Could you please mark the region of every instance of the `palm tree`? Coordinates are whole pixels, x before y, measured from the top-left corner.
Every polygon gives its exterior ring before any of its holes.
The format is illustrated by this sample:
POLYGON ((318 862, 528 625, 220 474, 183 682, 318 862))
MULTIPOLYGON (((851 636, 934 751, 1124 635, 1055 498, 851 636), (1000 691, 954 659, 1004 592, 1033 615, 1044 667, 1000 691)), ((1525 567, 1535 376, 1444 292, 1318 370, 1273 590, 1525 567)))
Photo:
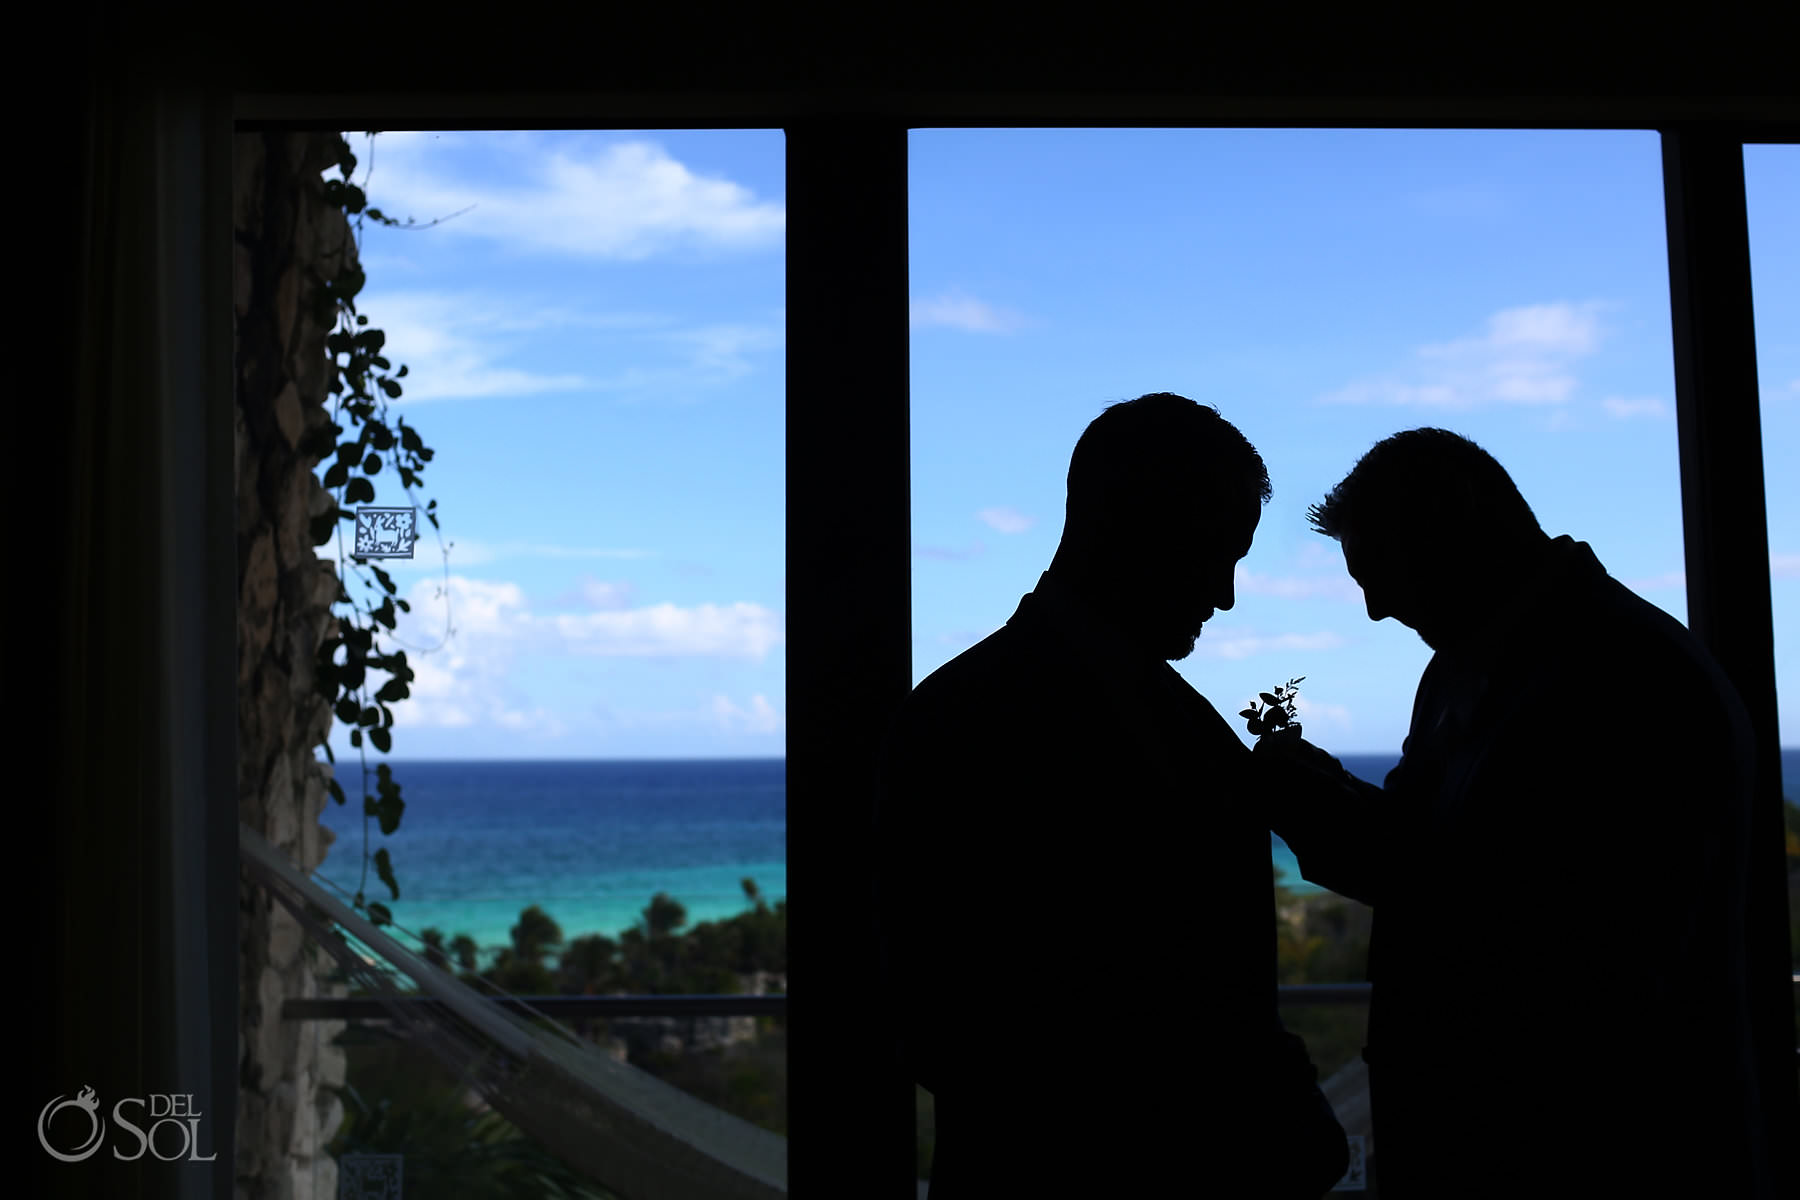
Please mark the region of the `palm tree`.
POLYGON ((658 892, 643 912, 643 918, 648 936, 653 940, 672 935, 687 922, 685 907, 663 892, 658 892))
POLYGON ((509 930, 514 955, 520 960, 540 964, 545 956, 562 948, 563 936, 560 927, 540 906, 532 905, 521 912, 519 922, 509 930))
POLYGON ((609 986, 617 975, 616 958, 620 946, 612 939, 598 933, 574 938, 562 953, 560 967, 564 989, 591 995, 609 986))
POLYGON ((460 933, 451 940, 450 949, 461 971, 471 974, 477 970, 479 947, 472 937, 466 933, 460 933))
POLYGON ((442 931, 434 927, 429 927, 420 932, 420 938, 425 946, 425 957, 427 962, 438 968, 449 970, 450 958, 445 946, 445 939, 442 931))

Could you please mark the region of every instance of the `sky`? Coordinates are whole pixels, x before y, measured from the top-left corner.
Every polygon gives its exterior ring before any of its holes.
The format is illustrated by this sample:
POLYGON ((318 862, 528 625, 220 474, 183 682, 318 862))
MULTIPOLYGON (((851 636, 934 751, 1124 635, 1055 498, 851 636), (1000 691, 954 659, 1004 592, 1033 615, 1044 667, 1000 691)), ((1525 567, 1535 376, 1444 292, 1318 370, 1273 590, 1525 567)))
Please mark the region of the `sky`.
MULTIPOLYGON (((1275 492, 1237 576, 1237 605, 1215 616, 1178 670, 1229 717, 1256 693, 1298 675, 1306 737, 1336 753, 1398 754, 1428 648, 1396 621, 1370 622, 1334 543, 1310 531, 1303 516, 1375 441, 1403 429, 1437 424, 1474 438, 1509 470, 1547 532, 1585 540, 1613 575, 1679 618, 1686 617, 1659 139, 1638 131, 1045 130, 914 130, 909 151, 914 682, 1002 625, 1050 561, 1061 532, 1067 458, 1082 430, 1110 402, 1170 390, 1215 407, 1259 448, 1275 492)), ((438 502, 443 541, 427 526, 414 558, 387 564, 413 608, 386 643, 409 650, 414 696, 396 705, 393 759, 762 757, 785 754, 784 162, 781 131, 350 133, 358 183, 385 213, 431 228, 364 227, 362 310, 409 373, 392 408, 437 452, 410 501, 390 473, 376 478, 378 505, 438 502)), ((1783 745, 1800 744, 1800 481, 1800 326, 1800 146, 1746 147, 1783 745)))

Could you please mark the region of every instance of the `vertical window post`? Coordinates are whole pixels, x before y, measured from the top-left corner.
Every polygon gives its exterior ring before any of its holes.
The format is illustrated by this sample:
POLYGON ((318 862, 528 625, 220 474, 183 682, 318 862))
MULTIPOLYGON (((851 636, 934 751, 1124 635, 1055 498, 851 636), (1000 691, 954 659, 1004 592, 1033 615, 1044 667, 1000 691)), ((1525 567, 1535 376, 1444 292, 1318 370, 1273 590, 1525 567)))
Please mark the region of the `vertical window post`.
POLYGON ((1795 1164, 1778 1158, 1795 1120, 1795 1044, 1773 645, 1770 569, 1741 136, 1730 130, 1682 128, 1662 132, 1676 393, 1686 554, 1688 622, 1732 679, 1749 711, 1757 739, 1757 785, 1752 820, 1745 935, 1753 1026, 1757 1040, 1762 1099, 1778 1179, 1788 1178, 1795 1164))
POLYGON ((900 122, 832 121, 787 128, 787 417, 789 700, 788 822, 793 931, 789 1029, 791 1177, 797 1195, 915 1197, 913 1085, 899 1071, 880 1025, 871 861, 876 769, 886 721, 910 689, 910 458, 908 399, 907 129, 900 122))

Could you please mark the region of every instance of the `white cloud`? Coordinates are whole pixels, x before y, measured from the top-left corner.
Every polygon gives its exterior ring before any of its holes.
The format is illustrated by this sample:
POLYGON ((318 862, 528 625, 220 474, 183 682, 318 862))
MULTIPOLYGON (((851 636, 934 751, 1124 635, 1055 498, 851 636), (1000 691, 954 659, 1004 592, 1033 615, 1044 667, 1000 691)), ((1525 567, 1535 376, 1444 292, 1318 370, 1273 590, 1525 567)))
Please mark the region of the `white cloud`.
POLYGON ((1564 301, 1503 310, 1489 317, 1485 335, 1420 348, 1420 356, 1438 358, 1456 358, 1472 353, 1508 352, 1582 354, 1590 353, 1596 348, 1599 336, 1594 303, 1577 306, 1564 301))
POLYGON ((1771 571, 1772 577, 1785 579, 1800 578, 1800 554, 1792 553, 1776 553, 1771 555, 1771 571))
POLYGON ((784 331, 780 328, 740 324, 723 324, 664 334, 664 339, 687 348, 690 360, 685 370, 709 376, 728 379, 740 377, 753 369, 747 356, 748 352, 778 349, 784 345, 784 331))
MULTIPOLYGON (((442 553, 428 524, 419 541, 414 544, 414 558, 381 560, 380 566, 391 574, 421 570, 441 574, 445 568, 443 553, 448 552, 450 570, 487 565, 499 561, 524 558, 642 559, 655 556, 656 552, 632 548, 576 547, 515 541, 491 542, 463 537, 446 538, 442 553)), ((319 557, 336 562, 336 541, 319 548, 319 557)))
POLYGON ((399 383, 404 394, 392 403, 400 405, 450 398, 474 398, 499 395, 518 396, 588 387, 585 377, 568 373, 540 373, 499 364, 510 348, 499 335, 505 333, 506 307, 490 297, 443 292, 381 292, 360 306, 386 335, 382 353, 398 366, 405 364, 409 375, 399 383))
POLYGON ((778 614, 756 604, 702 605, 687 609, 667 603, 633 610, 582 614, 560 614, 544 619, 566 653, 629 657, 694 656, 761 659, 785 639, 778 614))
MULTIPOLYGON (((455 576, 447 582, 451 636, 446 640, 444 585, 420 580, 407 596, 413 611, 399 615, 395 632, 397 648, 426 647, 430 650, 410 649, 407 656, 414 675, 409 698, 395 708, 396 722, 411 726, 467 727, 491 719, 513 707, 508 701, 517 699, 505 684, 520 645, 520 632, 530 623, 524 593, 516 584, 473 580, 455 576)), ((385 672, 371 672, 371 683, 386 678, 385 672)))
POLYGON ((1013 332, 1025 324, 1023 317, 1014 312, 996 307, 953 290, 931 298, 914 298, 910 306, 910 324, 914 327, 942 326, 970 332, 1003 333, 1013 332))
POLYGON ((684 328, 670 318, 644 313, 588 313, 561 307, 536 307, 492 294, 439 291, 380 291, 363 304, 386 335, 383 353, 396 364, 408 367, 397 406, 456 398, 510 397, 569 390, 677 393, 684 389, 732 382, 757 369, 753 356, 781 349, 786 334, 780 321, 723 323, 684 328), (540 335, 574 329, 596 363, 623 364, 602 374, 543 373, 506 365, 508 358, 530 355, 547 343, 540 335))
POLYGON ((558 597, 552 603, 559 606, 572 603, 578 603, 594 609, 613 611, 629 608, 636 592, 635 585, 629 582, 616 582, 600 581, 589 575, 583 575, 574 588, 558 597))
POLYGON ((1383 404, 1462 410, 1489 404, 1534 406, 1566 404, 1578 387, 1572 363, 1596 350, 1602 336, 1598 320, 1600 302, 1577 304, 1561 301, 1502 310, 1490 316, 1482 334, 1417 347, 1412 365, 1380 377, 1355 382, 1321 397, 1322 404, 1383 404))
MULTIPOLYGON (((396 721, 419 726, 465 727, 486 722, 513 729, 528 729, 553 736, 567 728, 553 712, 530 702, 509 680, 520 657, 561 658, 577 655, 704 657, 760 660, 784 639, 778 615, 756 604, 677 606, 670 604, 606 612, 534 614, 522 588, 515 583, 451 576, 447 587, 429 579, 418 580, 406 595, 412 611, 399 615, 393 648, 408 649, 408 662, 415 674, 409 699, 395 709, 396 721), (451 636, 445 640, 447 590, 451 636)), ((744 718, 747 728, 761 728, 769 719, 767 702, 754 699, 744 718)), ((385 672, 370 672, 372 687, 386 680, 385 672)))
MULTIPOLYGON (((750 250, 779 246, 785 232, 785 206, 779 201, 759 199, 750 189, 725 177, 700 175, 651 140, 585 144, 566 135, 381 133, 375 140, 375 161, 368 188, 370 202, 391 217, 427 221, 458 214, 422 236, 475 237, 545 253, 615 260, 641 260, 657 254, 690 249, 750 250), (445 149, 476 148, 507 160, 471 169, 468 179, 455 176, 445 149)), ((362 154, 362 139, 352 138, 352 148, 362 154)))
POLYGON ((1349 710, 1345 705, 1320 704, 1310 700, 1303 696, 1295 696, 1295 707, 1301 724, 1327 724, 1342 730, 1350 730, 1352 722, 1349 710))
POLYGON ((997 531, 1008 534, 1018 534, 1026 531, 1036 524, 1036 519, 1025 515, 1010 507, 1001 506, 982 509, 977 515, 986 524, 997 531))
POLYGON ((1608 396, 1602 400, 1602 406, 1607 413, 1615 418, 1624 419, 1639 416, 1661 416, 1668 412, 1668 405, 1658 397, 1644 397, 1632 398, 1617 396, 1608 396))
POLYGON ((527 731, 543 737, 559 737, 568 732, 569 726, 553 712, 540 706, 528 713, 520 710, 504 709, 493 713, 493 720, 504 728, 517 731, 527 731))
POLYGON ((1343 569, 1344 563, 1337 541, 1320 536, 1303 543, 1296 556, 1296 561, 1301 567, 1309 569, 1325 567, 1343 569))
POLYGON ((784 725, 784 716, 774 708, 765 695, 759 694, 754 695, 747 710, 739 706, 722 693, 712 697, 709 711, 712 718, 722 731, 736 733, 772 734, 780 732, 784 725))
POLYGON ((1346 576, 1288 577, 1269 576, 1250 571, 1240 565, 1237 569, 1234 584, 1236 590, 1243 594, 1273 596, 1287 598, 1323 598, 1359 603, 1363 600, 1361 591, 1354 581, 1346 576))
POLYGON ((1236 660, 1276 650, 1291 651, 1322 650, 1334 649, 1345 644, 1345 639, 1340 635, 1330 632, 1303 634, 1294 633, 1264 636, 1246 632, 1224 631, 1209 633, 1203 631, 1195 646, 1195 655, 1236 660))

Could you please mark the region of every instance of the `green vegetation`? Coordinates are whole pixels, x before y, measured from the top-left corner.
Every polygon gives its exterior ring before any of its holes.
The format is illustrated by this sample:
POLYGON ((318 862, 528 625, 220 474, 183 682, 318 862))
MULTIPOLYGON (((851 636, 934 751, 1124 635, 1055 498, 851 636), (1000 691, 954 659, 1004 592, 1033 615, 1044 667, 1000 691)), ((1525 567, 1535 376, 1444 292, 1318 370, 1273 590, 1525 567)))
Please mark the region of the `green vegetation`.
POLYGON ((465 932, 447 942, 441 929, 421 930, 427 960, 449 970, 452 963, 463 980, 489 994, 496 988, 513 995, 638 995, 733 994, 740 988, 739 977, 761 971, 785 976, 787 969, 786 900, 770 904, 750 878, 740 882, 751 908, 730 918, 701 922, 688 929, 686 907, 665 893, 657 893, 640 915, 639 922, 616 938, 591 933, 566 940, 559 924, 537 904, 526 908, 510 931, 510 941, 486 968, 479 968, 477 946, 465 932))
POLYGON ((617 1200, 609 1192, 530 1139, 500 1115, 471 1102, 469 1091, 429 1052, 364 1026, 352 1025, 339 1040, 347 1059, 346 1085, 338 1090, 345 1107, 345 1119, 326 1150, 335 1160, 349 1154, 402 1154, 403 1186, 406 1195, 453 1196, 468 1200, 617 1200))
MULTIPOLYGON (((392 577, 373 561, 344 550, 342 523, 356 521, 356 507, 376 501, 375 479, 387 468, 412 506, 437 530, 446 590, 449 582, 448 548, 443 544, 436 498, 420 507, 413 493, 434 453, 415 427, 398 417, 389 425, 389 401, 402 396, 407 364, 395 369, 386 354, 385 334, 356 309, 356 298, 367 282, 360 260, 365 218, 391 228, 426 229, 450 217, 419 224, 390 217, 368 204, 364 189, 351 181, 359 161, 340 133, 335 146, 340 178, 322 181, 323 200, 342 211, 353 231, 357 256, 343 256, 335 277, 308 279, 308 304, 317 323, 330 331, 326 340, 331 420, 308 431, 297 450, 324 470, 318 482, 333 498, 309 523, 313 546, 336 539, 338 591, 332 607, 338 630, 318 646, 313 674, 316 693, 329 703, 337 722, 349 728, 348 741, 358 751, 363 802, 363 869, 353 905, 378 926, 391 923, 391 910, 366 896, 370 865, 395 901, 401 892, 390 852, 385 846, 369 853, 369 821, 376 821, 384 837, 398 830, 405 807, 400 784, 387 763, 378 764, 372 781, 365 742, 383 755, 392 751, 393 705, 408 698, 416 676, 404 649, 384 653, 380 638, 404 645, 396 634, 397 612, 411 612, 392 577), (366 597, 378 585, 385 593, 379 605, 357 601, 347 588, 354 564, 366 597), (366 676, 370 669, 388 672, 388 681, 372 692, 366 676)), ((425 655, 443 649, 452 634, 448 596, 445 603, 445 638, 435 647, 412 647, 425 655)), ((343 783, 334 773, 327 786, 336 804, 347 804, 343 783)), ((335 767, 329 724, 318 743, 335 767)), ((370 155, 377 131, 368 131, 370 155)))
MULTIPOLYGON (((1365 982, 1373 912, 1372 908, 1329 892, 1299 896, 1281 883, 1282 871, 1273 867, 1278 922, 1277 941, 1278 982, 1282 985, 1365 982)), ((1305 1040, 1322 1082, 1357 1058, 1365 1044, 1368 1009, 1362 1004, 1284 1006, 1280 1016, 1285 1027, 1305 1040)))

